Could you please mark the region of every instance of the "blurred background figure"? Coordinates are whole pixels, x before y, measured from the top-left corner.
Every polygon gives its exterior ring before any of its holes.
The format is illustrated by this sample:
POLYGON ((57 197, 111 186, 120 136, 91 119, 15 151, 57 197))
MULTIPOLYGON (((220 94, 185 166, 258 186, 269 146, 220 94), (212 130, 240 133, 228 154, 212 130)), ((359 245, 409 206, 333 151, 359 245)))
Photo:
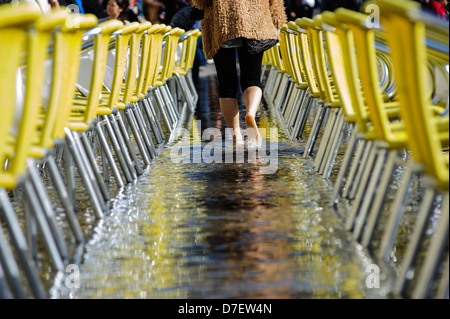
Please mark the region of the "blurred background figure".
POLYGON ((164 4, 160 2, 153 0, 142 0, 142 9, 145 19, 149 21, 153 24, 158 24, 162 23, 163 17, 164 4))
POLYGON ((434 14, 440 18, 443 19, 448 20, 448 14, 447 10, 448 2, 447 0, 421 0, 417 2, 421 3, 423 8, 428 11, 434 14))
MULTIPOLYGON (((193 0, 188 0, 187 5, 178 10, 172 18, 169 24, 172 28, 178 27, 187 31, 193 29, 201 29, 200 20, 196 20, 192 17, 193 7, 193 0)), ((199 84, 199 74, 200 68, 206 66, 206 60, 203 52, 202 37, 198 38, 196 53, 192 70, 192 75, 195 86, 199 84)))
POLYGON ((293 20, 304 17, 312 18, 314 13, 314 9, 320 7, 320 0, 285 0, 286 13, 288 20, 293 20))
POLYGON ((129 5, 129 0, 109 0, 107 1, 106 10, 107 16, 99 20, 98 22, 101 23, 108 20, 117 19, 123 22, 127 20, 128 14, 127 16, 127 12, 129 5))
POLYGON ((338 8, 341 7, 360 12, 362 7, 363 0, 322 0, 321 3, 321 10, 324 11, 333 11, 338 8))
POLYGON ((127 16, 126 20, 130 22, 140 22, 143 20, 140 15, 141 11, 139 5, 139 0, 129 0, 129 6, 127 9, 127 16))

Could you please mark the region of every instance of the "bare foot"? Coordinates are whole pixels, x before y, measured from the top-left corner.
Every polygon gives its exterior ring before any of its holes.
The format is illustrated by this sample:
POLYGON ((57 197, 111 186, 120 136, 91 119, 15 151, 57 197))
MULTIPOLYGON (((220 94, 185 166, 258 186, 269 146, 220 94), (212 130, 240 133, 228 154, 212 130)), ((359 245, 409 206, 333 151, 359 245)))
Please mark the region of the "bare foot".
POLYGON ((247 113, 245 119, 247 127, 247 133, 248 139, 253 139, 257 140, 260 138, 260 134, 255 120, 253 116, 249 113, 247 113))

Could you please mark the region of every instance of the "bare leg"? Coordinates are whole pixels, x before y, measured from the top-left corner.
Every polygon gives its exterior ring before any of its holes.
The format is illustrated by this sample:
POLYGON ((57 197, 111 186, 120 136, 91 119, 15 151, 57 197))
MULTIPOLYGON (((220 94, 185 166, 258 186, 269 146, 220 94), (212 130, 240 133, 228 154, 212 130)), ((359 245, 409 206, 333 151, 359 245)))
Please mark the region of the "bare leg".
POLYGON ((247 129, 251 127, 254 131, 255 135, 249 134, 249 138, 253 138, 258 139, 260 135, 255 119, 262 97, 262 89, 257 86, 251 86, 246 89, 243 93, 243 97, 244 103, 246 107, 247 113, 245 119, 247 125, 247 129))
POLYGON ((233 135, 233 141, 238 144, 242 142, 242 135, 240 130, 239 109, 237 99, 233 98, 219 98, 220 107, 226 123, 229 128, 233 129, 235 135, 233 135))

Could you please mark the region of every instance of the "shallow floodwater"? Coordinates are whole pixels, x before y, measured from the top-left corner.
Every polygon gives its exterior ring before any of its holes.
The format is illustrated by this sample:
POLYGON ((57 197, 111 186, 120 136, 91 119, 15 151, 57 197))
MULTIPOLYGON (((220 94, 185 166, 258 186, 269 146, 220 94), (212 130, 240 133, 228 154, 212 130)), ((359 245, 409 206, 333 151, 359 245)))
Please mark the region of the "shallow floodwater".
POLYGON ((53 286, 53 296, 59 298, 360 298, 381 297, 381 291, 367 288, 366 280, 369 273, 365 271, 370 260, 345 231, 341 214, 329 206, 332 184, 314 172, 312 160, 302 159, 303 142, 292 142, 285 135, 276 115, 262 105, 257 120, 260 128, 278 129, 278 142, 268 136, 263 142, 267 147, 266 153, 259 153, 256 160, 248 158, 252 149, 245 151, 243 161, 228 163, 208 163, 204 149, 212 144, 210 140, 201 141, 199 135, 205 128, 217 128, 223 133, 225 126, 218 105, 215 76, 202 79, 199 89, 200 100, 195 114, 185 114, 184 126, 190 134, 183 141, 160 148, 158 157, 136 183, 128 186, 119 193, 110 212, 97 224, 87 245, 79 269, 79 288, 69 289, 64 284, 53 286), (270 164, 263 161, 264 155, 276 162, 276 172, 266 175, 263 170, 270 164), (186 144, 190 161, 174 150, 186 144))

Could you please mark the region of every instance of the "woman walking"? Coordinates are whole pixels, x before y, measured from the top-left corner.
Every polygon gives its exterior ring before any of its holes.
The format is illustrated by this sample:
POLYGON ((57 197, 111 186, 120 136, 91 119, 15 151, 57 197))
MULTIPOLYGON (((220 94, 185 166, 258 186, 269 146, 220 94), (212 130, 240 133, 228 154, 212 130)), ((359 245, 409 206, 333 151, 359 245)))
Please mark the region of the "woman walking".
POLYGON ((262 86, 260 80, 263 52, 270 46, 275 44, 279 37, 278 31, 286 21, 285 9, 282 0, 194 0, 194 5, 204 11, 204 19, 201 24, 202 30, 204 50, 207 59, 214 59, 219 82, 219 101, 221 110, 227 125, 234 133, 233 138, 236 144, 243 144, 239 121, 239 110, 237 101, 238 83, 236 64, 236 47, 240 66, 240 83, 243 94, 243 99, 246 109, 246 121, 248 138, 258 140, 260 136, 255 119, 262 97, 262 86))

